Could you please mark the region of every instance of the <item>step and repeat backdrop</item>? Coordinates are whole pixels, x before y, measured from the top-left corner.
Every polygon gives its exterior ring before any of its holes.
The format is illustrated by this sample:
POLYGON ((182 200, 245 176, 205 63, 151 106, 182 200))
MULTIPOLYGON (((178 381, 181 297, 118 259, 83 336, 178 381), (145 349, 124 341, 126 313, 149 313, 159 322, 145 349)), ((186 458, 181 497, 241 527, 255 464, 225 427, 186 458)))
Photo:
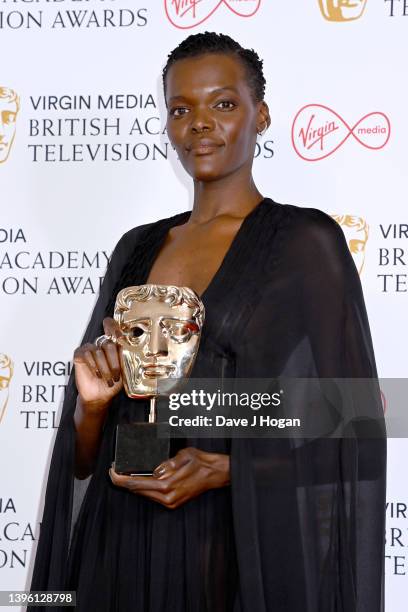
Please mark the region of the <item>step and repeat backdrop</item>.
MULTIPOLYGON (((130 228, 191 208, 192 188, 167 138, 160 75, 169 51, 189 34, 206 30, 228 33, 244 46, 255 48, 264 62, 272 124, 257 143, 253 170, 261 192, 280 202, 319 208, 334 216, 343 229, 362 279, 380 377, 406 378, 408 232, 406 174, 408 127, 406 56, 408 41, 408 0, 398 0, 192 0, 0 0, 0 568, 0 589, 28 589, 39 530, 48 465, 73 352, 78 344, 97 295, 111 251, 122 234, 130 228)), ((386 546, 386 612, 403 612, 408 594, 408 483, 401 468, 408 462, 408 441, 390 438, 386 546)))

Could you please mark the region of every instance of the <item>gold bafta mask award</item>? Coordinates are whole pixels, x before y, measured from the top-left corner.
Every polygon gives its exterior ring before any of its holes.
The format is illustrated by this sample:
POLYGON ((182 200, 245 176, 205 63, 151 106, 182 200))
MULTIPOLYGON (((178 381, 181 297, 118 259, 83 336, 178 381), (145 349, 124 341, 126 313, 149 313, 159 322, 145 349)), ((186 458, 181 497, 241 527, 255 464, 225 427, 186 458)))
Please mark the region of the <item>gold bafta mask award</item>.
POLYGON ((353 215, 345 214, 342 215, 334 214, 332 216, 342 228, 344 233, 351 253, 359 273, 361 276, 363 269, 365 260, 366 248, 369 235, 369 227, 364 218, 353 215))
POLYGON ((0 86, 0 164, 6 162, 9 156, 13 143, 15 137, 17 116, 19 111, 20 105, 19 97, 15 91, 9 88, 0 86))
POLYGON ((363 14, 366 6, 367 0, 319 0, 319 4, 323 15, 327 20, 337 22, 346 22, 355 20, 360 18, 363 14))
POLYGON ((166 396, 176 391, 191 372, 198 350, 205 313, 204 305, 197 294, 191 288, 162 285, 147 284, 138 286, 128 287, 120 291, 116 299, 114 317, 124 335, 116 340, 120 347, 120 357, 123 381, 126 394, 133 399, 150 399, 150 410, 148 422, 121 424, 117 426, 115 457, 115 470, 119 473, 131 475, 152 475, 153 471, 161 462, 169 457, 169 437, 158 437, 158 427, 156 409, 156 401, 159 396, 166 396))
POLYGON ((7 407, 9 396, 9 388, 11 380, 13 376, 13 369, 14 371, 13 363, 9 356, 4 354, 0 354, 0 423, 1 423, 7 407))

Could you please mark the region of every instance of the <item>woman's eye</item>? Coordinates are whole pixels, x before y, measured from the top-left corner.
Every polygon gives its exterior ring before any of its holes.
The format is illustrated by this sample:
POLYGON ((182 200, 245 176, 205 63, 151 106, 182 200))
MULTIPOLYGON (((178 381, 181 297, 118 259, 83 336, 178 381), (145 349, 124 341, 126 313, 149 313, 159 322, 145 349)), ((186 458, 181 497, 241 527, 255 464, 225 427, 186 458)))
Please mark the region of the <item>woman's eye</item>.
POLYGON ((177 107, 170 110, 170 115, 173 116, 178 117, 182 116, 188 112, 188 109, 184 107, 177 107))
POLYGON ((216 105, 217 108, 221 108, 223 110, 230 110, 236 106, 233 102, 226 100, 222 101, 221 101, 218 103, 216 105))

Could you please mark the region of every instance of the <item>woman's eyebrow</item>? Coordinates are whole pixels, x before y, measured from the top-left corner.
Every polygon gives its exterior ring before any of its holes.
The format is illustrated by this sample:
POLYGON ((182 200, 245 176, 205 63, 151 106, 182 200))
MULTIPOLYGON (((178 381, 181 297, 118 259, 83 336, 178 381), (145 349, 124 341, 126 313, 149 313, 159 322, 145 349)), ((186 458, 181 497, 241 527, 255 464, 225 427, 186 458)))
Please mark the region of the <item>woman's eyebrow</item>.
MULTIPOLYGON (((237 94, 239 93, 236 87, 232 86, 227 86, 223 87, 214 89, 207 93, 211 94, 209 95, 213 95, 227 91, 231 91, 237 94)), ((170 103, 175 100, 188 98, 189 97, 181 94, 179 95, 173 96, 169 98, 168 102, 170 103)))
POLYGON ((233 86, 226 86, 224 87, 218 88, 214 90, 211 92, 212 94, 216 93, 220 93, 226 91, 232 91, 235 93, 239 93, 237 88, 233 86))

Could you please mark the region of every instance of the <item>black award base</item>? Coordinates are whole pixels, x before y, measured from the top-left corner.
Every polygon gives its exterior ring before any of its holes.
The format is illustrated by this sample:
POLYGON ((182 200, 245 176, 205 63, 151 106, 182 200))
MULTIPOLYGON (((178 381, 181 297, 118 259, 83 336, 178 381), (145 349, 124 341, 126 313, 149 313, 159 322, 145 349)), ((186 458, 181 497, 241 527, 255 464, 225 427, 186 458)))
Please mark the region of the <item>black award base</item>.
POLYGON ((154 469, 162 462, 168 459, 170 455, 170 445, 169 426, 165 423, 141 423, 121 424, 117 425, 116 435, 115 458, 115 471, 120 474, 131 475, 152 476, 154 469), (162 437, 158 437, 159 430, 162 437))

